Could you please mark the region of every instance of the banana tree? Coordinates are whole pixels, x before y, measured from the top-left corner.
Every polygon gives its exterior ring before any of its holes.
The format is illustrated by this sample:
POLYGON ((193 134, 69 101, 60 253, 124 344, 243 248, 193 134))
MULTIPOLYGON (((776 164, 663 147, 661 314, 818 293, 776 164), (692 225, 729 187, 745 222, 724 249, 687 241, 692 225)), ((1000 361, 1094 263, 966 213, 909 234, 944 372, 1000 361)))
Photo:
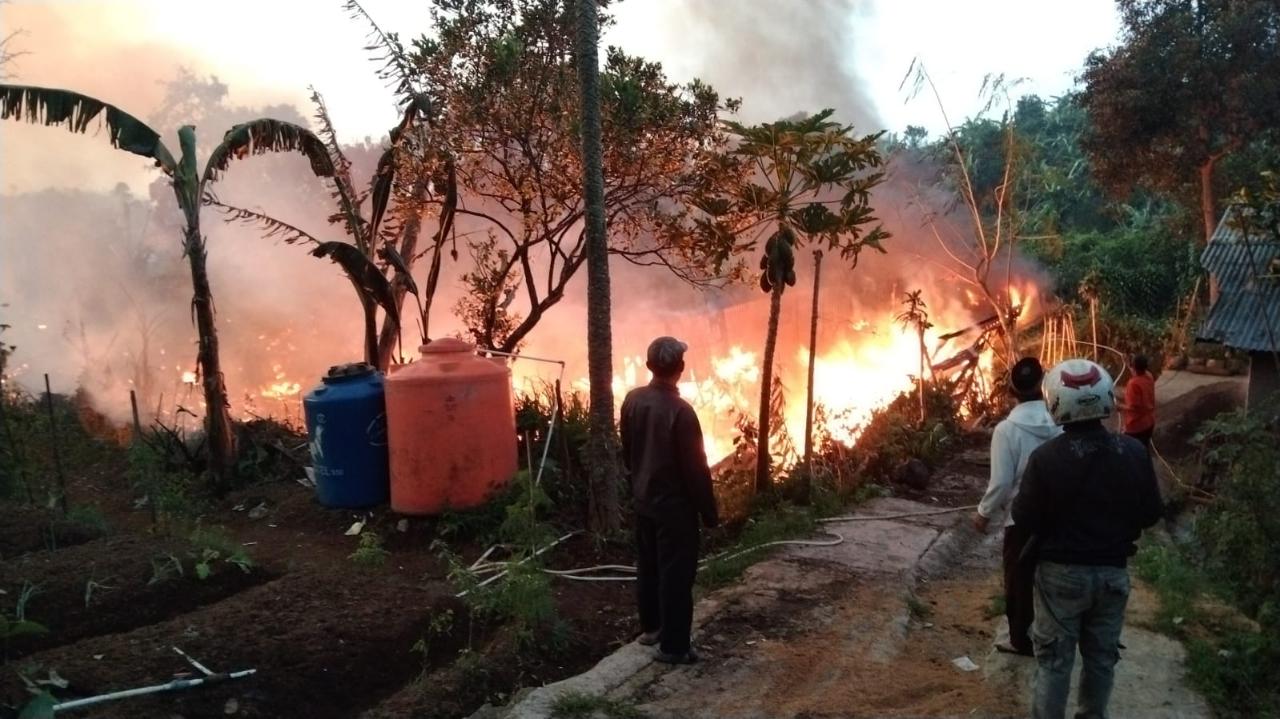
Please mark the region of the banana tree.
POLYGON ((290 123, 264 118, 233 127, 209 156, 203 171, 198 172, 195 127, 185 126, 178 131, 180 155, 176 160, 154 129, 115 106, 69 90, 0 84, 0 119, 10 119, 49 126, 62 126, 74 133, 86 133, 91 128, 105 127, 107 139, 113 147, 151 159, 169 178, 184 219, 183 250, 190 266, 193 288, 192 311, 198 334, 197 366, 206 405, 205 428, 209 456, 208 473, 210 487, 219 492, 229 488, 235 456, 235 443, 229 412, 228 394, 220 364, 214 305, 207 270, 206 242, 200 230, 200 208, 210 186, 234 159, 267 152, 298 151, 310 160, 313 173, 332 176, 335 170, 322 144, 311 132, 290 123))
MULTIPOLYGON (((306 243, 314 246, 310 254, 339 264, 356 290, 364 315, 363 348, 365 361, 385 371, 393 343, 380 341, 377 319, 378 306, 385 311, 384 337, 398 338, 400 323, 399 305, 406 291, 418 296, 417 288, 409 272, 416 246, 422 213, 430 197, 431 177, 422 170, 415 170, 409 183, 398 182, 409 160, 400 156, 411 141, 419 120, 426 115, 430 104, 423 95, 409 99, 400 123, 390 131, 391 142, 381 157, 368 189, 358 193, 351 177, 351 164, 343 153, 322 97, 313 90, 319 134, 300 129, 308 143, 324 159, 311 163, 314 174, 327 182, 336 210, 329 221, 343 227, 347 241, 322 241, 306 230, 277 219, 261 211, 225 204, 210 192, 204 197, 205 202, 222 210, 229 220, 260 226, 266 237, 275 237, 289 244, 306 243), (391 280, 374 262, 379 257, 391 268, 391 280)), ((438 234, 437 254, 445 234, 438 234)), ((428 287, 428 296, 434 292, 434 283, 428 287)))

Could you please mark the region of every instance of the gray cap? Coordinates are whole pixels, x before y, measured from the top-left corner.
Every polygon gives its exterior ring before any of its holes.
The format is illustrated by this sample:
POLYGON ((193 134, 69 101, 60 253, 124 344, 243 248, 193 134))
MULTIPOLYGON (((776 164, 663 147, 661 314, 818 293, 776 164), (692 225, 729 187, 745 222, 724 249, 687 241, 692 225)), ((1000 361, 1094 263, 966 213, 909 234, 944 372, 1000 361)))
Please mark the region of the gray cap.
POLYGON ((647 363, 651 369, 659 371, 667 371, 674 370, 683 359, 683 354, 688 348, 686 344, 672 337, 663 336, 655 339, 650 343, 647 352, 647 363))

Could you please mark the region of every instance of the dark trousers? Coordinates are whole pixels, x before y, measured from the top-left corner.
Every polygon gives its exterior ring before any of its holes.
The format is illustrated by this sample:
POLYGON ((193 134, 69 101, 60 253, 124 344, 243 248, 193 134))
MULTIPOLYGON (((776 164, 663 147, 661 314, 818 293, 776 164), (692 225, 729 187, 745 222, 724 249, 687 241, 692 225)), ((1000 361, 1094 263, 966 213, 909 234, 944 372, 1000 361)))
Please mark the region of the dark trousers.
POLYGON ((1034 557, 1021 558, 1022 553, 1031 536, 1030 532, 1015 525, 1004 528, 1002 560, 1005 596, 1005 611, 1009 626, 1011 646, 1021 651, 1031 651, 1030 631, 1034 618, 1034 585, 1036 561, 1034 557))
POLYGON ((643 516, 636 516, 638 600, 641 627, 644 632, 661 631, 659 647, 663 653, 682 654, 689 651, 693 606, 692 592, 697 566, 700 536, 697 514, 691 509, 671 513, 660 519, 643 516))
POLYGON ((1152 428, 1139 432, 1126 432, 1126 435, 1139 441, 1150 451, 1152 447, 1152 440, 1154 428, 1152 428))

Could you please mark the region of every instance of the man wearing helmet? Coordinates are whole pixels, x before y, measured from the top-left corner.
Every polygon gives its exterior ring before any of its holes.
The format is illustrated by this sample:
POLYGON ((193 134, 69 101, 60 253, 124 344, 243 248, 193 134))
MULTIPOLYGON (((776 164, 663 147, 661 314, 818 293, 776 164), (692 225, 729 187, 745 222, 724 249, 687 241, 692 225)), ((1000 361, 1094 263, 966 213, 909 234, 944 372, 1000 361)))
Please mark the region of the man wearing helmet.
POLYGON ((1013 508, 1014 523, 1033 533, 1037 566, 1035 576, 1035 617, 1031 632, 1038 663, 1031 715, 1036 719, 1064 718, 1077 644, 1083 660, 1077 719, 1105 719, 1119 653, 1119 642, 1130 585, 1126 566, 1142 530, 1157 523, 1163 511, 1156 478, 1145 448, 1138 440, 1108 431, 1100 421, 1110 415, 1115 404, 1112 379, 1102 367, 1086 360, 1072 359, 1055 366, 1045 377, 1043 387, 1051 416, 1065 431, 1031 453, 1013 508))
POLYGON ((1009 643, 995 645, 999 651, 1027 656, 1033 655, 1030 631, 1034 609, 1033 588, 1034 564, 1022 558, 1030 533, 1013 522, 1007 511, 1013 497, 1017 494, 1018 482, 1032 452, 1047 440, 1062 432, 1048 412, 1041 389, 1044 370, 1037 359, 1028 357, 1018 361, 1010 371, 1010 390, 1019 402, 993 432, 990 447, 990 481, 974 518, 974 526, 980 532, 986 531, 992 517, 1005 516, 1002 546, 1002 563, 1005 597, 1005 611, 1009 628, 1009 643))

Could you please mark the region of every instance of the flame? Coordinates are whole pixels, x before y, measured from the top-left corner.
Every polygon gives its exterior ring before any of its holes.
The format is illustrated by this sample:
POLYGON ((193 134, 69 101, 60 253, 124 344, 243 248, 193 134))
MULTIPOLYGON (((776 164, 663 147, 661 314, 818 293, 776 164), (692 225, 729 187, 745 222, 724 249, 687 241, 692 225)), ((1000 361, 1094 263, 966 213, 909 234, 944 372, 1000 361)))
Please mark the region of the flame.
POLYGON ((287 379, 287 374, 279 363, 272 365, 275 382, 263 387, 258 391, 261 397, 274 400, 285 400, 301 393, 301 384, 287 379))
POLYGON ((193 371, 183 371, 181 375, 181 380, 183 384, 191 385, 196 383, 197 379, 196 373, 193 371))

